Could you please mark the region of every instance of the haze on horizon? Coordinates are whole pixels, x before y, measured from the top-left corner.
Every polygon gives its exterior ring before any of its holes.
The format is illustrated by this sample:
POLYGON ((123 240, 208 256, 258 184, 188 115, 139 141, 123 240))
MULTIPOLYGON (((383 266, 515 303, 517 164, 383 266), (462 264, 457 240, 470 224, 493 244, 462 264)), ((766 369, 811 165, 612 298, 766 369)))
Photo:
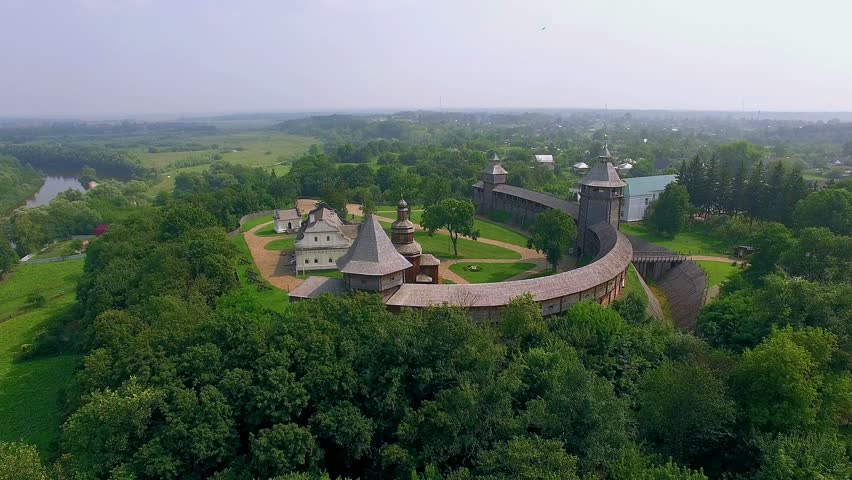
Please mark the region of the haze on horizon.
POLYGON ((4 74, 0 76, 0 116, 96 116, 164 113, 436 108, 602 108, 695 110, 852 111, 852 30, 848 26, 852 5, 839 1, 784 2, 724 0, 701 4, 676 0, 579 2, 575 1, 343 0, 4 0, 0 5, 0 52, 4 74))

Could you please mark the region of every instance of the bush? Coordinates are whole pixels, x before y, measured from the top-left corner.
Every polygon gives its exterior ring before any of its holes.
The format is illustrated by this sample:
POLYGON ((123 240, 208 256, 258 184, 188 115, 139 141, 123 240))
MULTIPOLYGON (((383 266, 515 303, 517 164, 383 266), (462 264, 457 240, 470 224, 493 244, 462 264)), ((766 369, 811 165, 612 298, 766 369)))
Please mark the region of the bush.
POLYGON ((48 302, 45 296, 37 292, 31 292, 27 297, 26 301, 26 305, 31 308, 39 308, 44 306, 48 302))

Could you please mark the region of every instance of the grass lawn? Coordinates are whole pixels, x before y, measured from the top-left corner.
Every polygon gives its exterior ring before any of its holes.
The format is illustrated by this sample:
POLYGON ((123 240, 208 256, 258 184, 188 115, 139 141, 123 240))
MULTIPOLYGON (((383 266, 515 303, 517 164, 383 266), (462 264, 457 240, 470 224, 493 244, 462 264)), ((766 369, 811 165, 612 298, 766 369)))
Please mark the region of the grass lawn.
POLYGON ((451 265, 449 269, 471 283, 480 283, 501 282, 535 267, 535 264, 522 262, 514 263, 471 263, 464 262, 451 265), (470 271, 466 269, 471 265, 476 265, 481 269, 478 271, 470 271))
POLYGON ((272 215, 267 215, 256 219, 245 222, 240 228, 240 232, 246 232, 255 227, 264 223, 270 222, 274 221, 272 215))
POLYGON ((30 344, 48 320, 71 313, 75 300, 76 286, 82 274, 83 260, 70 261, 36 265, 21 265, 5 275, 0 284, 0 317, 12 314, 24 313, 0 323, 0 441, 22 441, 36 445, 43 457, 48 459, 55 455, 55 443, 58 438, 62 419, 60 407, 62 392, 70 385, 73 374, 79 362, 79 355, 59 355, 15 362, 14 356, 20 349, 22 344, 30 344), (31 292, 39 292, 49 299, 45 306, 34 310, 24 309, 25 299, 31 292))
POLYGON ((502 247, 486 244, 464 238, 458 238, 458 256, 453 255, 452 245, 449 236, 437 233, 431 237, 425 232, 419 231, 415 233, 415 239, 421 246, 424 253, 430 253, 440 258, 462 259, 466 258, 485 259, 507 259, 516 260, 522 258, 519 253, 502 247))
POLYGON ((344 275, 340 272, 335 270, 329 270, 325 271, 316 271, 306 274, 300 274, 295 277, 302 279, 306 279, 312 276, 319 276, 331 278, 335 278, 342 279, 344 275))
POLYGON ((711 287, 719 285, 739 270, 739 267, 733 265, 729 262, 701 261, 695 261, 708 275, 708 286, 711 287))
MULTIPOLYGON (((479 218, 474 219, 474 228, 480 230, 480 237, 504 242, 527 248, 527 238, 523 235, 494 222, 479 218)), ((376 211, 379 216, 396 219, 396 209, 383 206, 376 211)), ((423 211, 421 208, 410 212, 411 221, 419 226, 423 211)))
POLYGON ((274 229, 274 223, 270 223, 270 224, 266 226, 261 228, 255 232, 255 235, 262 236, 273 236, 286 235, 277 233, 274 229))
MULTIPOLYGON (((417 231, 415 234, 415 240, 421 245, 423 252, 432 254, 439 258, 458 259, 472 258, 475 259, 503 259, 516 260, 522 257, 519 253, 502 247, 486 244, 468 239, 462 237, 458 239, 458 256, 453 255, 453 250, 451 241, 448 235, 437 233, 430 237, 426 231, 417 231)), ((390 235, 391 224, 386 222, 381 222, 385 231, 390 235)))
POLYGON ((711 238, 698 229, 681 232, 673 238, 667 238, 659 235, 651 231, 644 225, 640 223, 621 223, 620 230, 625 234, 636 237, 659 246, 666 248, 675 252, 687 255, 707 255, 728 256, 730 252, 726 245, 711 238))
POLYGON ((643 295, 645 294, 640 282, 638 275, 632 263, 628 266, 628 270, 625 288, 622 294, 625 295, 631 292, 637 292, 643 295))
POLYGON ((72 240, 68 240, 66 241, 62 241, 51 244, 45 251, 39 253, 32 258, 37 259, 43 259, 74 255, 74 254, 78 253, 70 248, 70 245, 76 241, 72 240))
POLYGON ((293 250, 294 248, 295 236, 291 235, 284 238, 274 240, 265 245, 265 249, 274 251, 293 250))
POLYGON ((237 266, 237 272, 240 280, 241 288, 241 294, 256 303, 274 311, 281 311, 283 306, 288 303, 287 293, 266 283, 258 274, 258 280, 271 288, 267 290, 258 290, 257 286, 249 282, 246 271, 250 268, 256 269, 249 249, 242 234, 233 236, 230 240, 237 248, 241 257, 247 259, 248 263, 240 262, 237 266))

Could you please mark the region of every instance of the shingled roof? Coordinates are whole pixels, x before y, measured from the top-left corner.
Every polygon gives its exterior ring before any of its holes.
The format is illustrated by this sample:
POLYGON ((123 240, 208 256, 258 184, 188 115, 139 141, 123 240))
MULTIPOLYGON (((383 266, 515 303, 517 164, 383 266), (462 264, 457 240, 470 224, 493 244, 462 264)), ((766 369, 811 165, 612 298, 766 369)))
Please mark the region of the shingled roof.
POLYGON ((369 214, 361 226, 357 237, 347 253, 336 261, 340 271, 345 274, 351 274, 379 276, 401 271, 411 267, 411 263, 397 251, 375 216, 369 214))
POLYGON ((581 181, 582 185, 597 187, 623 187, 627 184, 621 180, 615 168, 612 164, 613 157, 610 153, 606 145, 603 152, 599 157, 599 161, 595 163, 581 181))
POLYGON ((512 299, 529 292, 537 302, 579 293, 595 287, 615 278, 626 269, 632 258, 632 249, 629 240, 610 225, 603 222, 591 228, 594 233, 601 236, 602 248, 597 261, 583 267, 566 272, 539 278, 497 283, 443 285, 403 284, 397 292, 385 303, 390 306, 403 307, 423 307, 447 304, 468 307, 497 307, 507 305, 512 299))
POLYGON ((537 192, 514 186, 503 184, 494 188, 493 191, 527 200, 536 203, 540 204, 553 209, 561 210, 577 219, 579 212, 579 208, 576 204, 566 201, 545 193, 537 192))

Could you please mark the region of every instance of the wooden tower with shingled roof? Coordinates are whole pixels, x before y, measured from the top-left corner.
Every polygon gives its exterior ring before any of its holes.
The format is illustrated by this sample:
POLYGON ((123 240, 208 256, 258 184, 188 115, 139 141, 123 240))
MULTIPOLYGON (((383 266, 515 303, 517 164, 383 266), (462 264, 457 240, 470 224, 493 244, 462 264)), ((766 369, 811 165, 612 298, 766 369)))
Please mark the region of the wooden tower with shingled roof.
POLYGON ((581 182, 580 202, 578 220, 578 256, 595 256, 598 248, 595 235, 590 232, 589 228, 601 222, 605 222, 618 229, 625 184, 620 178, 613 164, 613 157, 606 146, 598 157, 599 161, 593 165, 581 182))

